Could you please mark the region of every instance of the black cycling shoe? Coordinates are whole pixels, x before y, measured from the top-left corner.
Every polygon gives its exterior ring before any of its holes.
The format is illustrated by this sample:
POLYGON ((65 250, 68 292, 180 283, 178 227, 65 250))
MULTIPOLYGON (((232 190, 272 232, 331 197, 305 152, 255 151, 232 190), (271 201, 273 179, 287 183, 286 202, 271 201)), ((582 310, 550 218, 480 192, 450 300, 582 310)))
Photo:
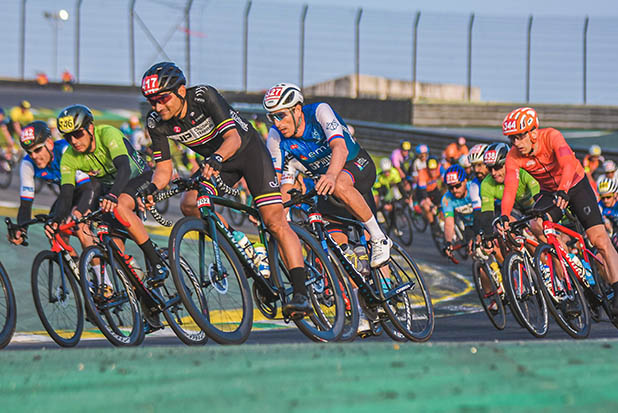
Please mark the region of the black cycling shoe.
POLYGON ((147 324, 145 327, 147 332, 155 331, 164 328, 160 318, 160 312, 156 311, 151 311, 148 307, 143 300, 140 300, 140 304, 142 312, 142 315, 147 324))
POLYGON ((152 286, 156 286, 162 284, 168 276, 169 271, 168 270, 163 263, 159 263, 151 267, 147 280, 148 284, 152 286))
POLYGON ((574 301, 576 300, 566 299, 564 300, 562 304, 564 305, 563 310, 570 318, 575 318, 579 317, 582 311, 582 310, 578 302, 574 301))
POLYGON ((302 294, 295 293, 291 301, 285 304, 282 309, 283 315, 288 318, 293 319, 301 319, 312 312, 312 307, 307 296, 302 294))
POLYGON ((618 319, 618 299, 615 295, 610 305, 611 312, 613 316, 614 319, 618 319))

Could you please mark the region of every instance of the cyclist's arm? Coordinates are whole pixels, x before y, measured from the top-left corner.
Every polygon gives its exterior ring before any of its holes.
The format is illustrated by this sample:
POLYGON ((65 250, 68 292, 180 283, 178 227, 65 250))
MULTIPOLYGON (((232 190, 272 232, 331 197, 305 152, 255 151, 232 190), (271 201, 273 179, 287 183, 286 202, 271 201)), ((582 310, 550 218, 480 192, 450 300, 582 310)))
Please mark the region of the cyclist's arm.
POLYGON ((241 146, 242 141, 240 135, 236 129, 230 129, 222 135, 223 142, 220 146, 214 153, 221 155, 224 161, 228 159, 234 155, 238 151, 241 146))
POLYGON ((454 210, 451 202, 447 195, 442 196, 441 204, 445 219, 445 223, 444 230, 445 241, 452 242, 454 237, 454 227, 455 223, 454 216, 454 210))
POLYGON ((327 103, 322 103, 317 108, 315 114, 317 120, 320 124, 326 136, 327 141, 330 147, 332 152, 330 164, 325 174, 336 177, 341 171, 345 164, 349 153, 345 142, 343 129, 331 107, 327 103))
POLYGON ((480 190, 481 198, 482 205, 478 223, 480 224, 479 227, 486 233, 492 233, 491 223, 495 214, 495 195, 493 190, 494 188, 491 184, 488 177, 482 181, 480 190))
POLYGON ((560 132, 552 129, 550 138, 551 140, 552 146, 558 162, 562 170, 562 175, 558 189, 566 192, 570 189, 577 174, 577 167, 579 162, 576 158, 572 150, 560 132))
POLYGON ((519 168, 515 160, 510 157, 510 153, 507 157, 505 165, 505 174, 504 191, 501 206, 501 214, 503 215, 510 216, 514 204, 519 181, 519 168))
POLYGON ((32 206, 35 194, 35 176, 33 164, 25 158, 21 160, 20 173, 20 204, 17 217, 18 225, 31 219, 32 206))
POLYGON ((224 161, 233 156, 241 147, 242 141, 236 121, 232 118, 239 115, 219 93, 216 89, 210 86, 204 86, 196 88, 196 102, 200 103, 205 113, 210 113, 216 126, 216 132, 223 138, 223 142, 219 148, 213 152, 222 156, 224 161))
POLYGON ((472 183, 469 187, 471 201, 472 201, 474 226, 475 233, 478 233, 482 229, 480 225, 481 215, 481 207, 482 203, 480 193, 480 187, 477 183, 472 183))

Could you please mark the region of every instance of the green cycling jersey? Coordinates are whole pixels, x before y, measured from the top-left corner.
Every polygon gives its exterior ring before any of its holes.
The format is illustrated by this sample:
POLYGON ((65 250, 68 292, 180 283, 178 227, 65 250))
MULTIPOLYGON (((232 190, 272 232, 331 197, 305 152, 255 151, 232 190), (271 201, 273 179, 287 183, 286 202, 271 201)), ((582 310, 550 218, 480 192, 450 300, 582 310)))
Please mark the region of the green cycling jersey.
POLYGON ((146 163, 137 153, 119 129, 108 125, 97 125, 94 128, 95 150, 91 153, 80 153, 69 147, 62 157, 60 169, 61 169, 61 185, 69 184, 75 186, 75 171, 80 170, 95 178, 105 184, 113 184, 116 177, 117 170, 113 162, 116 157, 124 155, 128 155, 131 171, 130 179, 142 174, 146 168, 146 163))
MULTIPOLYGON (((533 197, 541 190, 539 184, 526 170, 519 169, 519 183, 516 194, 515 200, 516 206, 524 210, 531 208, 534 203, 533 197)), ((482 203, 481 208, 481 212, 493 212, 495 208, 495 201, 503 199, 504 184, 498 184, 491 175, 487 175, 482 182, 480 190, 482 203)))
POLYGON ((396 168, 392 167, 387 174, 380 170, 377 175, 376 180, 372 189, 372 193, 376 196, 380 193, 380 188, 384 188, 384 199, 389 202, 393 197, 393 193, 391 189, 401 182, 401 176, 396 168))

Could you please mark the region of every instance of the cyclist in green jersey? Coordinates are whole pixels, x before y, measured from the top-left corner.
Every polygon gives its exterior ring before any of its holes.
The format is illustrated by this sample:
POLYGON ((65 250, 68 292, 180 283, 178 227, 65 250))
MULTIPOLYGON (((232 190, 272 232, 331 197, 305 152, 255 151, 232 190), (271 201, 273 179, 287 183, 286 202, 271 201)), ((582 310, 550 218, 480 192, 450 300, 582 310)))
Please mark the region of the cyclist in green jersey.
POLYGON ((134 149, 119 129, 108 125, 94 125, 93 113, 84 105, 72 105, 61 111, 57 118, 58 129, 71 146, 63 155, 60 166, 61 176, 61 189, 57 213, 52 222, 45 230, 51 236, 61 221, 68 217, 71 199, 75 186, 75 171, 80 170, 88 174, 92 179, 100 184, 100 193, 104 194, 100 202, 100 208, 105 212, 112 212, 118 220, 126 225, 126 229, 140 248, 151 265, 148 282, 155 284, 166 278, 167 271, 147 233, 141 220, 134 212, 137 206, 136 197, 143 187, 149 184, 152 177, 152 171, 134 149))

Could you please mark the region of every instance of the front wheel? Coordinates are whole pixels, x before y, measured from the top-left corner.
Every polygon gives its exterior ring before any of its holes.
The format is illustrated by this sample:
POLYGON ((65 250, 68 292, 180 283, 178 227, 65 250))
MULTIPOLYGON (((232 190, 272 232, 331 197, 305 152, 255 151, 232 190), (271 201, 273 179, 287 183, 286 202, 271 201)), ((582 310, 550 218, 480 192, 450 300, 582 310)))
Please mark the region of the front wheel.
POLYGON ((506 325, 506 311, 500 293, 491 273, 489 266, 485 263, 474 259, 472 267, 473 278, 476 290, 482 305, 490 321, 496 329, 503 330, 506 325))
POLYGON ((392 222, 393 227, 391 232, 395 234, 402 244, 406 246, 410 246, 413 241, 413 232, 411 220, 408 214, 404 208, 396 208, 394 211, 394 218, 392 222))
POLYGON ((9 343, 14 333, 16 326, 16 304, 14 291, 7 272, 3 265, 0 262, 0 343, 0 348, 6 347, 9 343))
POLYGON ((69 272, 69 266, 58 260, 62 259, 59 254, 51 251, 42 251, 34 258, 31 274, 31 289, 36 310, 45 329, 53 340, 62 347, 73 347, 79 342, 83 331, 84 323, 83 309, 79 289, 75 280, 69 272))

